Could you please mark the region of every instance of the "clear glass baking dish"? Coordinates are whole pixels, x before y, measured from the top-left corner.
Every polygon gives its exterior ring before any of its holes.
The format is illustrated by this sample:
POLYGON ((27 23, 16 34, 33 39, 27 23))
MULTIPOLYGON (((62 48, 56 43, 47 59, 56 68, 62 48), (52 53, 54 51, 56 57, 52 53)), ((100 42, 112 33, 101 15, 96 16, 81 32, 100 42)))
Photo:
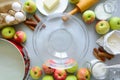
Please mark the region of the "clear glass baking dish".
POLYGON ((44 23, 41 22, 38 24, 33 34, 33 48, 35 52, 35 53, 39 59, 42 65, 44 63, 49 66, 53 68, 68 68, 73 66, 77 62, 81 61, 86 55, 88 50, 89 44, 89 38, 88 33, 86 27, 82 21, 74 16, 73 15, 69 16, 67 14, 59 13, 61 14, 56 14, 48 16, 44 23), (66 14, 68 19, 67 21, 63 21, 62 18, 64 16, 66 16, 66 14))

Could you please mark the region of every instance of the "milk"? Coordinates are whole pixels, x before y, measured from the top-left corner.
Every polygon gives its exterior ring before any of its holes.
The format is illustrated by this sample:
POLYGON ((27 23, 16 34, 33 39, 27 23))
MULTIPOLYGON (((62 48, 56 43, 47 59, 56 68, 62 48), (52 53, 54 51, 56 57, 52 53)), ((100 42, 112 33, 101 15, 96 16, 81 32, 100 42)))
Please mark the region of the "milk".
POLYGON ((111 13, 107 13, 104 8, 104 3, 101 3, 97 5, 95 9, 95 14, 97 19, 102 20, 106 20, 112 16, 112 14, 111 13))
POLYGON ((92 68, 92 75, 97 79, 104 79, 106 77, 107 73, 107 69, 105 67, 106 65, 104 63, 100 62, 98 63, 96 63, 92 68))

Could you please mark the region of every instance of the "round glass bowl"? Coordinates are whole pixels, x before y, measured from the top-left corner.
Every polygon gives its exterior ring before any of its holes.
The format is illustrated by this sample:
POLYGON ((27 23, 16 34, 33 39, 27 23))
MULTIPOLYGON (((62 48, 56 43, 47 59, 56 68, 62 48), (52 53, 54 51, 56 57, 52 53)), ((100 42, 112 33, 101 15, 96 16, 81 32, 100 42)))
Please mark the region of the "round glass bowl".
POLYGON ((69 68, 76 64, 76 62, 80 61, 86 54, 88 50, 89 45, 88 41, 89 41, 88 33, 87 32, 86 27, 80 19, 78 19, 74 16, 69 16, 66 14, 60 13, 62 14, 56 14, 48 16, 44 23, 39 23, 36 28, 33 35, 33 46, 35 53, 42 62, 49 66, 53 68, 69 68), (67 21, 63 21, 62 18, 63 16, 67 16, 68 20, 67 21))

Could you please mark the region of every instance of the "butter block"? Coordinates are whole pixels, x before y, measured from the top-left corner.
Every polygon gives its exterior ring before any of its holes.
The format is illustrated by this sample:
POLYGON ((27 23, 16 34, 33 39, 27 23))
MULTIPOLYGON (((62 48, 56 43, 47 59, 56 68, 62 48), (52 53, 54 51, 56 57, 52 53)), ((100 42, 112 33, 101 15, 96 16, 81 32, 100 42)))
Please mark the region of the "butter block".
POLYGON ((59 0, 44 0, 43 3, 45 7, 49 10, 51 10, 59 4, 59 0))

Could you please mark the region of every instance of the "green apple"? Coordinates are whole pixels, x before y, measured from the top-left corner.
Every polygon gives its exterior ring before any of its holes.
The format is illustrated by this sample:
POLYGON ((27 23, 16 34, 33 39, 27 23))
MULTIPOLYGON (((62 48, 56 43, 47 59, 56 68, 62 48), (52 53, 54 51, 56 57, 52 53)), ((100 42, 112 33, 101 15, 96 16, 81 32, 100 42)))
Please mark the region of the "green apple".
POLYGON ((5 26, 7 27, 2 28, 1 33, 2 37, 6 39, 9 39, 13 38, 14 34, 15 34, 15 30, 14 27, 10 26, 5 26))
POLYGON ((64 80, 77 80, 77 77, 74 75, 71 75, 67 76, 68 77, 64 80))
POLYGON ((32 0, 26 0, 23 6, 23 10, 27 12, 28 13, 34 13, 35 12, 37 8, 35 2, 32 0))
POLYGON ((109 22, 111 29, 116 30, 120 30, 120 18, 118 17, 114 17, 110 18, 109 22))
POLYGON ((96 32, 99 34, 105 34, 110 30, 110 26, 108 22, 109 21, 102 20, 97 23, 95 29, 96 27, 96 32))
POLYGON ((70 3, 75 4, 79 2, 81 0, 69 0, 70 3))
POLYGON ((86 68, 80 68, 77 73, 77 79, 80 80, 90 80, 90 71, 86 68))
POLYGON ((39 79, 42 75, 42 70, 39 66, 35 66, 31 68, 30 71, 30 75, 32 78, 33 79, 39 79))
POLYGON ((53 76, 51 75, 47 75, 43 76, 42 80, 54 80, 53 76))
POLYGON ((76 64, 72 67, 65 70, 69 73, 74 73, 78 70, 78 66, 77 61, 76 64))
POLYGON ((95 22, 95 15, 94 11, 90 10, 85 10, 87 11, 83 12, 82 17, 85 23, 89 24, 93 22, 94 20, 95 22))

